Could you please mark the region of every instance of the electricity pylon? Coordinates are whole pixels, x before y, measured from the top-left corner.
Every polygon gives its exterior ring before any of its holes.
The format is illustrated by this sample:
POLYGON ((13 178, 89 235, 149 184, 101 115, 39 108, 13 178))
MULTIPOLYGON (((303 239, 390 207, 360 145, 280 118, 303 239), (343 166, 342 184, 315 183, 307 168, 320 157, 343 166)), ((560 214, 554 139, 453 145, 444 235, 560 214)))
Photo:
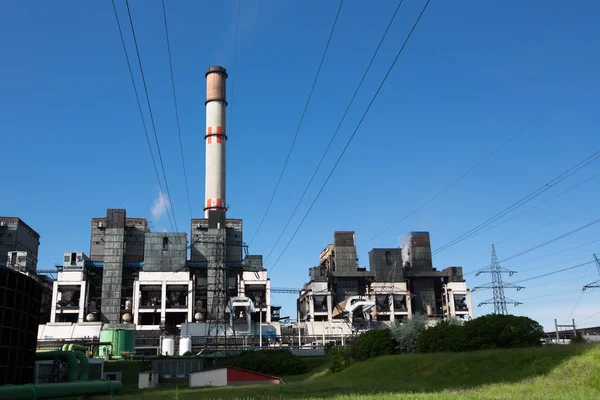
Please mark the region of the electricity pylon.
POLYGON ((509 270, 500 266, 495 250, 494 244, 492 247, 492 255, 491 268, 476 272, 476 276, 482 273, 492 273, 492 282, 481 286, 473 287, 472 292, 478 289, 493 289, 493 299, 489 299, 478 304, 478 307, 483 305, 494 304, 494 314, 508 314, 507 308, 507 304, 512 304, 516 306, 522 303, 505 297, 504 290, 506 288, 516 289, 518 291, 524 288, 524 287, 508 283, 504 283, 502 277, 502 273, 508 273, 510 277, 517 272, 515 271, 509 270))
MULTIPOLYGON (((583 291, 584 291, 588 288, 600 288, 600 280, 598 280, 596 281, 584 286, 582 290, 583 291)), ((596 255, 597 254, 593 254, 595 260, 599 275, 600 275, 600 261, 596 255)))

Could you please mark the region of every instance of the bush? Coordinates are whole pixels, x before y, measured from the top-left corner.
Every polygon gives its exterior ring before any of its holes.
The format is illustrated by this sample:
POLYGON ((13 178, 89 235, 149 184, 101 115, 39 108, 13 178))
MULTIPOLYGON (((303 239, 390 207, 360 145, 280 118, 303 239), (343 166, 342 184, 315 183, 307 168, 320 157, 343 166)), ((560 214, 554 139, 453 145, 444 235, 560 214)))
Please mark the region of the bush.
POLYGON ((467 340, 467 349, 472 351, 477 350, 497 348, 513 348, 518 347, 541 346, 540 340, 543 335, 543 329, 541 325, 535 321, 527 317, 509 315, 493 314, 489 314, 466 322, 464 325, 464 333, 467 340))
POLYGON ((409 319, 402 323, 397 324, 391 329, 392 335, 396 342, 396 349, 398 353, 415 353, 417 350, 417 344, 418 338, 422 332, 426 329, 428 320, 427 317, 421 314, 414 314, 411 319, 409 319))
POLYGON ((328 367, 331 372, 338 372, 348 367, 351 363, 350 355, 346 348, 341 346, 337 347, 331 347, 326 350, 327 357, 331 360, 329 367, 328 367))
POLYGON ((394 354, 396 345, 395 341, 389 329, 381 329, 379 330, 370 330, 359 335, 351 344, 350 354, 353 359, 361 361, 367 359, 384 355, 394 354))
POLYGON ((288 350, 277 350, 256 350, 242 351, 238 356, 225 359, 218 363, 222 365, 234 365, 240 368, 246 369, 257 372, 272 375, 292 375, 305 373, 309 370, 301 358, 295 355, 288 350))
POLYGON ((442 321, 437 325, 426 330, 421 333, 418 338, 418 351, 423 353, 434 352, 460 352, 466 350, 466 340, 464 327, 448 321, 442 321))
POLYGON ((587 340, 582 336, 578 334, 578 335, 574 337, 570 340, 570 344, 582 344, 587 343, 587 340))

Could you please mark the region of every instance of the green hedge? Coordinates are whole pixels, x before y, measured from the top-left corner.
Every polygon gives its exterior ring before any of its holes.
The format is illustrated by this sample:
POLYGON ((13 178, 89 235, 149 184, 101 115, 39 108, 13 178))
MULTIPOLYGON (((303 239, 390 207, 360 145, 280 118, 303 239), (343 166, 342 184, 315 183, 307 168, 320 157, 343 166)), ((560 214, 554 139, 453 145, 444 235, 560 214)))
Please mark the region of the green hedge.
POLYGON ((442 352, 472 351, 497 348, 513 348, 537 346, 541 345, 541 338, 543 334, 543 328, 539 323, 527 317, 508 315, 490 314, 466 322, 462 325, 455 325, 443 322, 422 332, 418 341, 419 352, 442 352))
POLYGON ((372 330, 365 332, 360 335, 351 343, 350 354, 353 359, 360 361, 379 356, 394 354, 397 344, 392 335, 391 331, 388 329, 383 329, 379 330, 372 330))

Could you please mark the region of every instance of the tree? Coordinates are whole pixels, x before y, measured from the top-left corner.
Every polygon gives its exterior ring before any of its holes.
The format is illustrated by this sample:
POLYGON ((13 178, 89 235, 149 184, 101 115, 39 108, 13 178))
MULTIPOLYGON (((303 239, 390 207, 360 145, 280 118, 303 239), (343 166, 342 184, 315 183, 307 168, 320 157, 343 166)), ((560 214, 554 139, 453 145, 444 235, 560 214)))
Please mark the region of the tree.
POLYGON ((418 351, 417 343, 419 335, 426 329, 428 322, 427 317, 421 314, 414 314, 411 319, 409 319, 402 323, 395 324, 391 330, 392 336, 395 340, 397 344, 396 347, 398 353, 414 353, 418 351))

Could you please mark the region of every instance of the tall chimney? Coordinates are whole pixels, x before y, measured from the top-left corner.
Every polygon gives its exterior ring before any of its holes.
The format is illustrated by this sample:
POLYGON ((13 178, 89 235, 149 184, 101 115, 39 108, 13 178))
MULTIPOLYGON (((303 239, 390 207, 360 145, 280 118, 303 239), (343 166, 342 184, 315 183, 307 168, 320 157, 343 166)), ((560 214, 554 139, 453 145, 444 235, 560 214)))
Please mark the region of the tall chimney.
POLYGON ((224 213, 227 209, 226 202, 226 108, 227 104, 226 99, 226 82, 227 76, 226 69, 220 66, 212 66, 207 69, 205 76, 207 85, 207 93, 205 105, 206 109, 206 168, 205 191, 206 199, 204 209, 206 218, 208 218, 210 210, 222 210, 224 213))

